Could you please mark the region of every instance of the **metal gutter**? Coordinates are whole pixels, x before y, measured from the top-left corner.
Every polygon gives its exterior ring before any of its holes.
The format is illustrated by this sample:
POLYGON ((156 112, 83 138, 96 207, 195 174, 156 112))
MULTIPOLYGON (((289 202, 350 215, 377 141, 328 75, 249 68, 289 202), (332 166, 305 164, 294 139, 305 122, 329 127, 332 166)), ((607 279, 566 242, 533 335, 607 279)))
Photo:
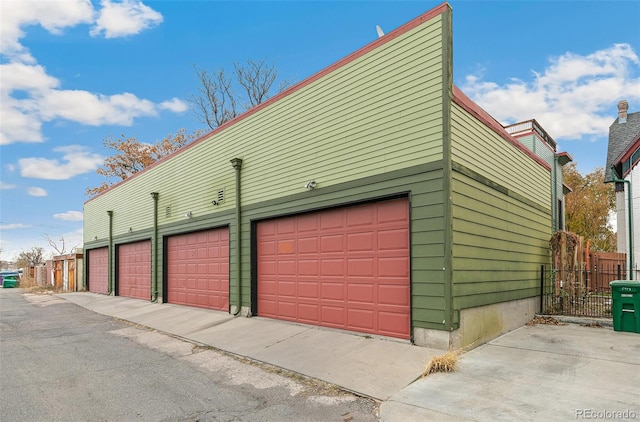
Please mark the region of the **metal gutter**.
POLYGON ((158 206, 159 192, 152 192, 151 195, 154 201, 154 208, 153 212, 154 216, 153 220, 152 251, 152 261, 151 259, 152 266, 151 270, 152 284, 153 288, 152 289, 150 298, 151 302, 157 302, 158 298, 158 288, 157 259, 158 255, 157 251, 158 245, 158 206))
POLYGON ((107 213, 109 217, 109 222, 108 245, 108 293, 109 295, 114 294, 114 286, 112 265, 113 253, 112 251, 113 247, 113 210, 108 210, 107 213))
POLYGON ((235 158, 230 161, 235 171, 235 221, 236 225, 235 238, 235 247, 236 253, 235 266, 237 289, 238 304, 237 309, 233 314, 235 316, 240 313, 242 305, 242 288, 241 265, 241 196, 240 192, 241 184, 241 175, 240 171, 242 167, 242 159, 238 158, 235 158))

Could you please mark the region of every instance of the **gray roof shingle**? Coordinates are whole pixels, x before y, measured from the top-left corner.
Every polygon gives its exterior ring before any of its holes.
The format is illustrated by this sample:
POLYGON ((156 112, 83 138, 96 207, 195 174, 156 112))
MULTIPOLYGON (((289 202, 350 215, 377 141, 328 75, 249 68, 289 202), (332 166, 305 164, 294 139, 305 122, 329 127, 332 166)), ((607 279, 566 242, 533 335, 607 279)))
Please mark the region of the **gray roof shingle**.
POLYGON ((627 114, 627 121, 624 123, 618 123, 618 118, 613 122, 609 129, 609 136, 607 158, 605 170, 605 182, 612 182, 611 167, 616 159, 624 152, 637 137, 640 133, 640 112, 636 112, 627 114))

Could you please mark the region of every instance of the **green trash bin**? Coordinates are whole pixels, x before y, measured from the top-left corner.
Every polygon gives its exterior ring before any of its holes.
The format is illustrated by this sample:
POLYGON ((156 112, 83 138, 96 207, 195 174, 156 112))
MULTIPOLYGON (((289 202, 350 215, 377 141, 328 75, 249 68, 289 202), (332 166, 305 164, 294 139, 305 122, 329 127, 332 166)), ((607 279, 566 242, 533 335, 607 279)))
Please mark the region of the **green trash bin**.
POLYGON ((17 278, 16 277, 8 276, 3 276, 3 288, 14 288, 17 286, 18 282, 17 278))
POLYGON ((617 280, 610 283, 612 295, 612 303, 613 325, 615 331, 620 331, 640 333, 640 281, 633 281, 617 280))

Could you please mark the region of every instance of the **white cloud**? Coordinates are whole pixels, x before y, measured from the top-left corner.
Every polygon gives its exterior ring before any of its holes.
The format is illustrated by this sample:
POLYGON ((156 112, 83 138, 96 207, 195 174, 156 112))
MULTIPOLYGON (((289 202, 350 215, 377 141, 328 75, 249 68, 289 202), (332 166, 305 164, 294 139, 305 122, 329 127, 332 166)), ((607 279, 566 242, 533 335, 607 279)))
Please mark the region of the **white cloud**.
POLYGON ((83 213, 79 211, 68 211, 65 213, 58 213, 54 214, 54 218, 57 219, 68 221, 82 221, 83 219, 83 213))
POLYGON ((0 53, 8 57, 14 62, 35 63, 35 60, 27 49, 19 41, 25 35, 23 27, 34 25, 40 25, 52 34, 60 34, 64 28, 75 26, 82 23, 92 23, 94 12, 90 0, 66 0, 52 1, 31 0, 9 1, 0 1, 0 53))
POLYGON ((47 191, 45 189, 38 187, 32 187, 28 189, 28 193, 30 196, 39 197, 44 197, 48 195, 47 191))
POLYGON ((32 226, 20 223, 15 223, 11 224, 4 224, 0 225, 0 230, 10 230, 26 228, 30 227, 32 226))
POLYGON ((127 93, 109 96, 97 95, 85 91, 75 90, 57 90, 51 92, 39 101, 40 114, 43 120, 50 121, 58 118, 94 126, 109 124, 129 126, 133 123, 133 119, 137 117, 157 115, 155 105, 148 100, 140 99, 133 94, 127 93))
POLYGON ((186 104, 176 98, 160 103, 155 103, 130 93, 119 93, 112 95, 105 95, 84 90, 64 90, 57 78, 48 74, 45 68, 38 64, 27 48, 20 43, 25 34, 25 28, 38 25, 55 35, 61 35, 64 29, 83 24, 96 23, 90 34, 94 36, 104 33, 106 38, 131 35, 161 23, 162 15, 139 1, 128 0, 118 3, 107 0, 102 0, 100 13, 96 13, 90 0, 21 0, 17 1, 0 1, 0 53, 7 62, 0 65, 0 111, 2 118, 0 129, 0 146, 19 142, 43 142, 42 127, 43 122, 65 120, 91 126, 108 125, 131 126, 136 118, 157 116, 159 111, 181 112, 187 109, 186 104))
POLYGON ((119 3, 115 3, 108 0, 102 0, 101 3, 102 8, 95 26, 90 33, 94 36, 104 33, 105 38, 113 38, 137 34, 143 30, 159 24, 163 21, 162 15, 141 2, 133 0, 125 0, 119 3))
POLYGON ((59 180, 67 180, 77 175, 93 171, 103 163, 104 158, 97 154, 93 154, 89 152, 82 146, 73 145, 65 147, 55 148, 54 151, 63 153, 62 162, 57 159, 37 158, 27 158, 18 160, 21 171, 21 176, 40 179, 59 180))
POLYGON ((10 184, 8 184, 0 180, 0 190, 4 190, 13 189, 17 186, 16 185, 10 184))
POLYGON ((177 113, 185 111, 188 109, 188 105, 183 101, 177 98, 172 98, 171 100, 160 103, 159 108, 169 110, 177 113))
POLYGON ((615 105, 617 101, 623 98, 633 102, 640 101, 640 58, 628 44, 616 44, 608 48, 583 56, 568 52, 562 56, 550 59, 550 66, 540 73, 534 72, 534 80, 530 82, 514 79, 503 85, 483 80, 481 76, 468 75, 461 89, 498 120, 505 124, 535 118, 555 138, 576 139, 586 136, 602 136, 608 134, 608 128, 615 117, 608 114, 608 109, 615 105))

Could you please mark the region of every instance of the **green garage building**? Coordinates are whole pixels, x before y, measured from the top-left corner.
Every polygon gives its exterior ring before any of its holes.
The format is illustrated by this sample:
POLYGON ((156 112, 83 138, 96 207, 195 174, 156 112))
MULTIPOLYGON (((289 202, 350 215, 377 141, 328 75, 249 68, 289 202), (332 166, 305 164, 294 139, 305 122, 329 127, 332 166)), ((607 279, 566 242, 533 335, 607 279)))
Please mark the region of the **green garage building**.
POLYGON ((553 225, 552 167, 509 134, 500 124, 464 95, 452 83, 452 22, 450 5, 442 4, 229 122, 123 182, 87 201, 84 207, 84 246, 86 253, 86 278, 89 291, 205 308, 241 316, 258 316, 409 340, 419 345, 447 348, 478 344, 529 321, 539 306, 540 266, 550 262, 549 242, 553 225))

